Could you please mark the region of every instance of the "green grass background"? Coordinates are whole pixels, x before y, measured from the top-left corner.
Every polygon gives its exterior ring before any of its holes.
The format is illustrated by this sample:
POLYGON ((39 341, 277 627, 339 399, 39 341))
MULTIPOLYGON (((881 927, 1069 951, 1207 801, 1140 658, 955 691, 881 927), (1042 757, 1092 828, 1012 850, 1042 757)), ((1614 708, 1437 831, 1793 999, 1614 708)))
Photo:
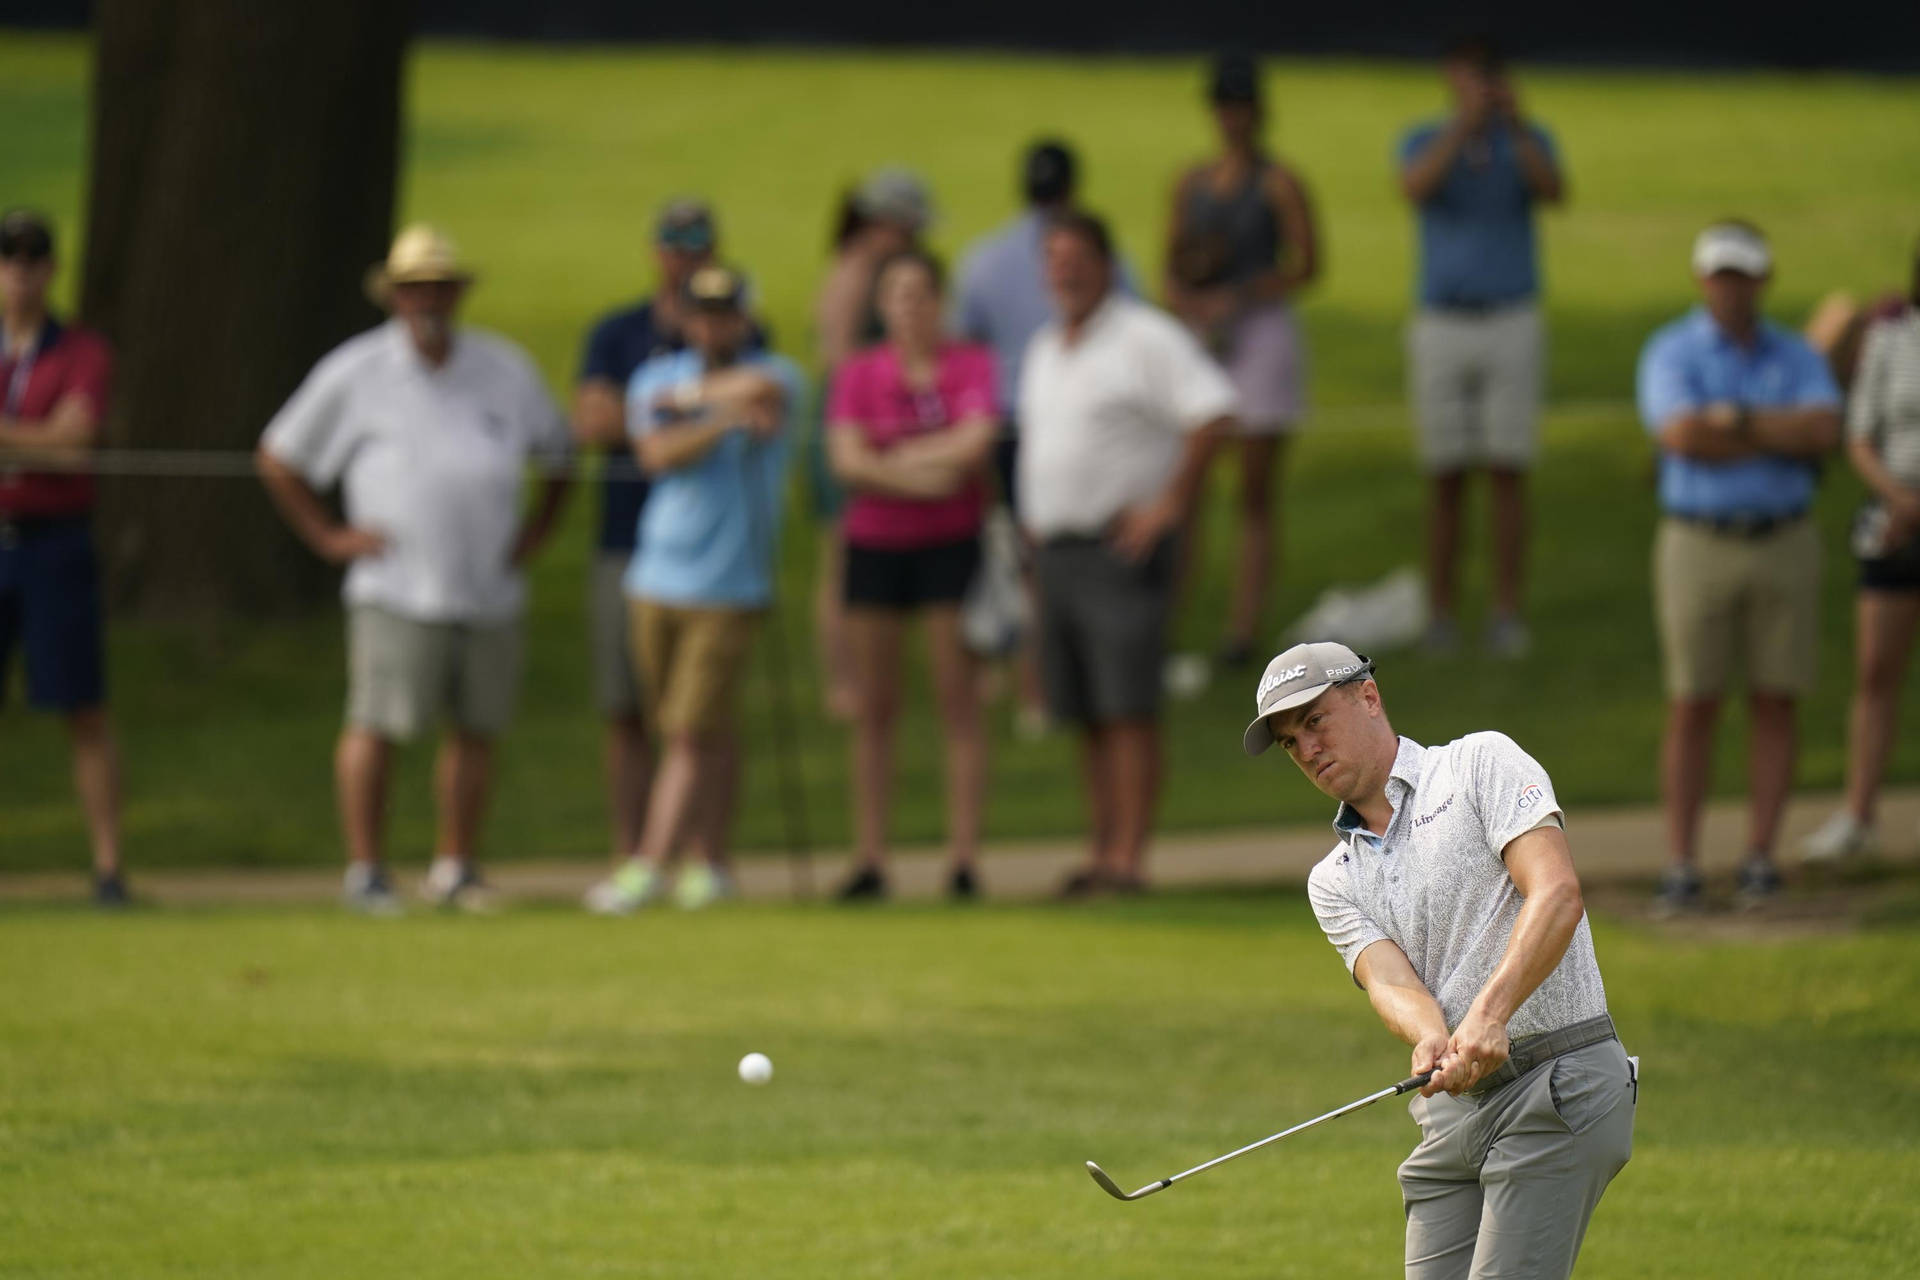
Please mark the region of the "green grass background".
MULTIPOLYGON (((785 349, 804 356, 834 194, 872 165, 909 162, 932 180, 943 214, 934 240, 951 252, 1012 213, 1015 152, 1043 130, 1074 138, 1086 159, 1086 202, 1111 214, 1127 253, 1151 273, 1170 177, 1209 144, 1197 60, 743 51, 541 49, 427 43, 409 60, 403 212, 447 225, 485 272, 470 317, 527 343, 561 392, 589 321, 648 288, 649 219, 667 196, 698 191, 720 207, 728 253, 752 271, 785 349)), ((1630 407, 1633 359, 1648 330, 1690 304, 1686 246, 1705 219, 1742 212, 1769 229, 1781 264, 1771 310, 1793 323, 1829 288, 1873 293, 1900 282, 1920 217, 1920 97, 1909 78, 1531 69, 1520 76, 1528 107, 1557 132, 1571 180, 1571 208, 1544 218, 1554 396, 1537 483, 1533 657, 1515 666, 1394 655, 1381 677, 1401 729, 1432 740, 1492 726, 1511 732, 1546 762, 1564 799, 1581 806, 1651 799, 1661 710, 1646 568, 1653 518, 1648 453, 1630 407)), ((1401 332, 1409 289, 1411 219, 1391 187, 1389 155, 1403 126, 1442 107, 1439 79, 1428 66, 1312 61, 1270 67, 1277 144, 1310 180, 1326 230, 1327 276, 1306 304, 1315 409, 1286 488, 1285 578, 1270 623, 1275 630, 1331 583, 1368 579, 1417 557, 1421 498, 1401 402, 1401 332)), ((327 762, 343 691, 340 624, 327 615, 304 623, 183 630, 124 624, 113 635, 114 698, 128 753, 128 839, 134 864, 317 862, 336 856, 327 762)), ((506 744, 489 845, 501 857, 594 853, 605 846, 581 604, 592 500, 585 494, 537 573, 524 712, 506 744)), ((3 199, 47 207, 70 229, 84 204, 86 46, 81 39, 0 35, 0 101, 11 139, 0 155, 3 199)), ((1165 826, 1187 828, 1319 817, 1324 806, 1310 791, 1237 755, 1250 677, 1229 679, 1172 712, 1165 826)), ((9 708, 0 724, 0 868, 76 865, 83 845, 58 726, 9 708)), ((1818 509, 1830 554, 1819 692, 1806 706, 1803 782, 1836 783, 1850 670, 1850 573, 1841 536, 1859 486, 1835 466, 1818 509)), ((1071 742, 1015 743, 1002 731, 993 768, 990 835, 1072 834, 1083 826, 1071 742)), ((804 760, 815 840, 845 839, 845 735, 818 717, 810 680, 793 744, 804 760)), ((924 697, 903 722, 897 833, 904 841, 938 838, 938 738, 924 697)), ((748 689, 756 742, 740 833, 753 846, 782 841, 765 663, 748 689)), ((1223 607, 1229 473, 1220 473, 1203 574, 1182 627, 1188 644, 1211 648, 1223 607)), ((789 521, 781 625, 799 671, 811 671, 805 604, 814 556, 812 528, 789 521)), ((395 851, 407 860, 429 852, 426 751, 410 752, 395 793, 395 851)), ((1743 754, 1736 716, 1724 734, 1715 786, 1738 788, 1743 754)), ((1920 778, 1920 735, 1905 734, 1893 767, 1896 780, 1920 778)), ((1485 596, 1477 541, 1466 584, 1470 628, 1485 596)))
MULTIPOLYGON (((1414 1140, 1402 1103, 1383 1103, 1130 1207, 1100 1195, 1079 1166, 1092 1157, 1132 1188, 1397 1081, 1408 1067, 1320 938, 1301 895, 1166 896, 1081 910, 749 907, 612 922, 552 911, 375 922, 323 910, 97 914, 41 909, 0 914, 0 1275, 47 1277, 556 1277, 1002 1278, 1313 1277, 1398 1274, 1402 1219, 1393 1170, 1414 1140), (764 1090, 739 1084, 733 1064, 757 1049, 777 1070, 764 1090)), ((1910 884, 1904 911, 1854 937, 1709 944, 1602 921, 1595 932, 1614 1015, 1644 1066, 1633 1159, 1602 1202, 1582 1255, 1582 1277, 1871 1277, 1914 1274, 1920 1036, 1910 884)))

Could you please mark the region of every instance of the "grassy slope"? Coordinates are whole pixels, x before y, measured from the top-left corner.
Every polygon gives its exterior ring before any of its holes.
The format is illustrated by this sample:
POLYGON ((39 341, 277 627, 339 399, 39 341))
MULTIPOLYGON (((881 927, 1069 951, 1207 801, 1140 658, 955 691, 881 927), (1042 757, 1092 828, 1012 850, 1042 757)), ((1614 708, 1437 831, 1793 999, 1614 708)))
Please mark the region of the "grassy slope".
MULTIPOLYGON (((1398 1259, 1400 1214, 1392 1173, 1413 1132, 1399 1105, 1383 1105, 1133 1208, 1102 1198, 1078 1167, 1091 1156, 1133 1185, 1224 1151, 1400 1077, 1406 1065, 1342 977, 1299 896, 1179 897, 1070 913, 1031 908, 862 915, 772 907, 610 924, 537 911, 492 920, 418 919, 389 926, 319 912, 138 915, 110 922, 78 913, 9 912, 0 959, 0 1068, 0 1274, 50 1276, 407 1276, 970 1277, 1326 1276, 1383 1273, 1398 1259), (765 1091, 739 1085, 732 1064, 753 1048, 770 1053, 778 1075, 765 1091)), ((1908 996, 1920 975, 1905 932, 1789 942, 1700 945, 1604 925, 1597 933, 1615 1013, 1646 1064, 1635 1157, 1597 1216, 1580 1272, 1585 1277, 1744 1275, 1875 1277, 1902 1273, 1920 1245, 1912 1204, 1920 1027, 1908 996)))
MULTIPOLYGON (((670 193, 704 191, 722 207, 730 251, 755 272, 777 331, 801 351, 833 192, 873 163, 909 161, 934 179, 945 216, 936 239, 951 251, 1008 213, 1010 153, 1035 132, 1058 129, 1079 141, 1088 159, 1088 202, 1111 211, 1132 257, 1151 269, 1166 180, 1207 142, 1188 61, 714 52, 562 51, 434 45, 413 60, 404 212, 446 222, 486 270, 472 317, 526 341, 561 388, 588 319, 644 286, 649 213, 670 193)), ((1703 218, 1739 209, 1771 229, 1783 264, 1775 309, 1794 318, 1830 286, 1873 292, 1895 278, 1910 241, 1920 160, 1920 102, 1906 82, 1845 77, 1557 72, 1525 76, 1530 105, 1557 130, 1573 179, 1574 207, 1547 220, 1556 409, 1547 421, 1534 601, 1540 652, 1517 669, 1396 657, 1385 668, 1393 707, 1406 731, 1439 739, 1489 725, 1510 730, 1547 762, 1569 801, 1599 803, 1650 798, 1660 710, 1645 570, 1651 512, 1645 452, 1628 406, 1633 356, 1647 329, 1686 305, 1685 243, 1703 218)), ((1287 578, 1272 622, 1296 615, 1325 585, 1373 576, 1414 558, 1420 501, 1399 406, 1399 337, 1408 273, 1408 216, 1389 188, 1386 156, 1401 125, 1438 107, 1437 83, 1424 67, 1317 63, 1276 69, 1277 138, 1313 182, 1329 237, 1329 276, 1307 307, 1318 415, 1289 484, 1287 578)), ((288 862, 331 858, 334 835, 323 766, 341 695, 338 624, 328 617, 303 625, 190 635, 126 626, 114 639, 117 698, 130 756, 129 828, 142 861, 288 862)), ((594 724, 587 709, 580 594, 590 504, 582 502, 538 575, 526 708, 504 760, 493 848, 518 856, 592 852, 602 841, 594 724)), ((0 103, 22 127, 0 159, 6 199, 47 205, 69 226, 80 204, 84 143, 84 48, 72 40, 0 39, 0 103)), ((1214 825, 1316 816, 1321 807, 1303 787, 1255 785, 1232 748, 1247 691, 1232 680, 1174 712, 1168 825, 1214 825)), ((56 727, 9 713, 0 734, 1 866, 71 865, 79 838, 56 727)), ((1836 471, 1820 509, 1832 553, 1822 685, 1807 709, 1806 781, 1833 784, 1850 662, 1841 530, 1858 488, 1836 471)), ((1072 833, 1081 823, 1068 743, 1001 745, 989 824, 998 835, 1072 833)), ((898 826, 903 839, 937 835, 937 740, 923 699, 904 722, 898 826)), ((844 745, 810 710, 801 728, 816 839, 844 837, 844 745)), ((407 857, 425 853, 424 753, 413 753, 396 798, 396 846, 407 857)), ((1209 645, 1222 604, 1224 508, 1186 626, 1190 643, 1209 645)), ((742 837, 764 845, 782 834, 766 747, 751 773, 742 837)), ((803 647, 812 537, 797 525, 787 540, 788 642, 803 647)), ((1907 735, 1894 776, 1920 777, 1920 735, 1907 735)), ((1729 734, 1716 781, 1738 786, 1741 749, 1729 734)), ((753 678, 756 725, 771 729, 764 667, 753 678)), ((1469 574, 1469 608, 1482 590, 1477 557, 1469 574)))

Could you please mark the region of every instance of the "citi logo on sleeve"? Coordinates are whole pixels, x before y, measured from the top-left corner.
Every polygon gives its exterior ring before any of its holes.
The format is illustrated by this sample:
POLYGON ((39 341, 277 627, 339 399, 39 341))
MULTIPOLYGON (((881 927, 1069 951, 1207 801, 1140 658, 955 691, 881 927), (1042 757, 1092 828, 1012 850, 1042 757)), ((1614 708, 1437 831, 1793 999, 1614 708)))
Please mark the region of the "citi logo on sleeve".
POLYGON ((1536 783, 1530 783, 1523 789, 1517 802, 1517 808, 1523 811, 1531 808, 1543 798, 1545 793, 1542 787, 1536 783))

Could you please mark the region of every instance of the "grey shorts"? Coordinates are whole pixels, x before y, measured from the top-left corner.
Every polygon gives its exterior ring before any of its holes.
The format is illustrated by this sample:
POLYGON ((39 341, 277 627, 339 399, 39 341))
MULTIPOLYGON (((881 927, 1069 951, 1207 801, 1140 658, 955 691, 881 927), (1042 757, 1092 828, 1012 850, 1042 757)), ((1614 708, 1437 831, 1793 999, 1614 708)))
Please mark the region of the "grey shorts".
POLYGON ((1305 341, 1292 310, 1284 301, 1257 306, 1243 313, 1234 323, 1224 364, 1237 393, 1237 418, 1243 435, 1275 435, 1290 431, 1304 415, 1305 341))
POLYGON ((1049 709, 1057 720, 1085 725, 1156 718, 1159 710, 1177 556, 1174 538, 1168 537, 1138 565, 1125 561, 1100 538, 1054 538, 1038 547, 1035 565, 1040 604, 1039 663, 1049 709))
POLYGON ((589 569, 589 636, 594 705, 603 719, 636 718, 643 714, 644 702, 634 666, 633 649, 629 639, 628 603, 623 584, 630 561, 629 553, 601 551, 595 557, 589 569))
POLYGON ((1409 1280, 1447 1280, 1515 1276, 1552 1280, 1570 1275, 1590 1219, 1609 1182, 1630 1158, 1638 1088, 1621 1042, 1613 1038, 1551 1059, 1509 1084, 1478 1097, 1413 1097, 1408 1109, 1421 1128, 1422 1140, 1398 1170, 1406 1217, 1406 1275, 1409 1280))
POLYGON ((484 624, 421 622, 372 606, 355 606, 349 612, 349 689, 345 720, 352 727, 369 730, 391 740, 410 741, 443 721, 472 733, 492 737, 504 730, 512 718, 522 664, 522 637, 520 621, 484 624))
POLYGON ((1408 333, 1409 388, 1418 427, 1420 457, 1428 472, 1443 473, 1478 467, 1524 470, 1532 464, 1537 451, 1538 421, 1542 398, 1545 332, 1538 305, 1524 303, 1479 314, 1425 309, 1414 318, 1408 333))

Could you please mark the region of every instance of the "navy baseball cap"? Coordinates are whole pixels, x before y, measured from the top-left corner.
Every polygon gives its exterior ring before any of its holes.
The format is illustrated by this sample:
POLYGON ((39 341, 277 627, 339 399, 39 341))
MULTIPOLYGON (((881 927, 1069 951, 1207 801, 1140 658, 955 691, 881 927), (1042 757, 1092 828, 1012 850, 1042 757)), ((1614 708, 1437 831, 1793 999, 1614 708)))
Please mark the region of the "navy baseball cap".
POLYGON ((706 203, 692 199, 680 199, 669 203, 662 211, 657 221, 655 235, 656 243, 671 248, 694 252, 713 250, 717 240, 717 232, 712 211, 706 203))
POLYGON ((1258 105, 1261 100, 1261 84, 1258 66, 1253 58, 1245 54, 1229 53, 1217 58, 1212 67, 1209 86, 1209 100, 1216 104, 1242 103, 1258 105))
POLYGON ((52 256, 54 244, 51 226, 44 216, 33 210, 17 208, 0 215, 0 257, 42 260, 52 256))
POLYGON ((1043 139, 1032 144, 1026 152, 1023 165, 1023 190, 1029 202, 1036 204, 1059 204, 1071 196, 1075 187, 1077 166, 1074 153, 1064 142, 1054 139, 1043 139))

